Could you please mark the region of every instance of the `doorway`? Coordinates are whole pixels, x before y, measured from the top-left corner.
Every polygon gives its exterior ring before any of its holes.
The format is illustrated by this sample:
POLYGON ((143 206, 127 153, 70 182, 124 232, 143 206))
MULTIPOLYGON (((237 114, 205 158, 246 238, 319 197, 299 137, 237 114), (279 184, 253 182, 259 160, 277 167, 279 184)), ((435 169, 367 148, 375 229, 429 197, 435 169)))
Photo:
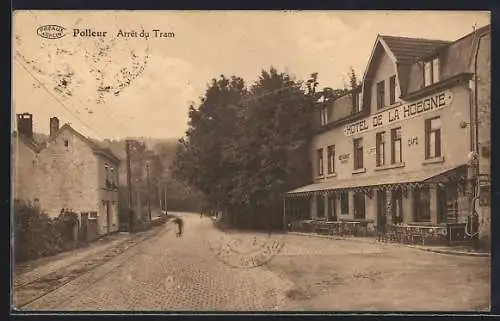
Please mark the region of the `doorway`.
POLYGON ((106 216, 107 230, 107 234, 111 233, 110 232, 111 220, 110 205, 110 201, 105 201, 105 208, 106 216))
POLYGON ((385 220, 384 220, 386 216, 386 207, 387 209, 386 202, 386 194, 385 190, 377 190, 377 223, 387 221, 385 220))
POLYGON ((328 220, 331 221, 337 221, 336 206, 336 199, 335 194, 329 194, 328 197, 328 220))

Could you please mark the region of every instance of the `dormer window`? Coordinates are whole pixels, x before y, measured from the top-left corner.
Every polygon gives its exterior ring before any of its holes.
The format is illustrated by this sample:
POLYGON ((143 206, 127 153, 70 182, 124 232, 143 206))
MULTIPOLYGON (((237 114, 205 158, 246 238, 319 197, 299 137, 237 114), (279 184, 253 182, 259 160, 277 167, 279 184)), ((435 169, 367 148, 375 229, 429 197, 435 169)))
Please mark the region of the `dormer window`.
POLYGON ((377 91, 377 109, 381 109, 385 107, 385 81, 383 80, 379 82, 378 81, 376 89, 377 91))
POLYGON ((440 74, 439 58, 434 58, 434 59, 424 62, 424 86, 426 87, 438 82, 439 82, 439 72, 440 74))
POLYGON ((394 75, 389 78, 389 100, 389 104, 391 105, 395 104, 396 100, 396 76, 394 75))
POLYGON ((327 124, 328 120, 328 111, 327 107, 322 107, 320 111, 320 122, 321 126, 323 126, 327 124))

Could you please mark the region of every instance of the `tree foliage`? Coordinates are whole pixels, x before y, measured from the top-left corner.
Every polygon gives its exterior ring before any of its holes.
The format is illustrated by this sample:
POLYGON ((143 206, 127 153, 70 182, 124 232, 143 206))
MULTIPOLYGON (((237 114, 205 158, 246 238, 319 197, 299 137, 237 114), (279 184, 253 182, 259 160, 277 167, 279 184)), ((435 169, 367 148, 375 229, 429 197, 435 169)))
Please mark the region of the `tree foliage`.
POLYGON ((189 115, 189 127, 184 138, 180 142, 172 168, 175 177, 184 180, 190 185, 203 192, 212 206, 227 210, 234 223, 241 222, 247 226, 251 223, 262 222, 269 225, 271 218, 280 217, 282 197, 292 184, 289 178, 296 174, 297 168, 290 165, 290 157, 298 142, 307 140, 311 133, 314 110, 314 103, 323 93, 317 91, 317 72, 304 82, 296 80, 272 67, 268 70, 263 70, 256 82, 247 88, 242 78, 233 76, 229 78, 222 76, 212 80, 198 106, 190 106, 189 115))

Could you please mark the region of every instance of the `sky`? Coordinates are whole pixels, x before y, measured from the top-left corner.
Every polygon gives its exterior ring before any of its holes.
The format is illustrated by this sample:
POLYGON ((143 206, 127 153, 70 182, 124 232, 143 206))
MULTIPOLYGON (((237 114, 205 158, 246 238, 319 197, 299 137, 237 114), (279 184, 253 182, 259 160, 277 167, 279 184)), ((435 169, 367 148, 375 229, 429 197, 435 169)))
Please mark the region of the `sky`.
POLYGON ((362 77, 378 34, 454 41, 471 32, 474 25, 480 27, 490 23, 490 12, 442 11, 195 11, 77 11, 19 11, 13 15, 13 94, 13 127, 16 113, 28 112, 33 114, 34 132, 49 133, 49 117, 58 117, 61 124, 68 123, 85 135, 100 139, 116 139, 130 137, 181 138, 187 128, 187 112, 191 102, 198 103, 211 79, 221 75, 242 77, 248 85, 255 81, 262 70, 273 66, 294 76, 297 80, 307 79, 312 72, 319 72, 319 87, 343 88, 350 67, 354 68, 358 77, 362 77), (64 38, 48 39, 38 36, 38 27, 47 25, 64 26, 64 38), (107 32, 104 37, 79 35, 92 32, 107 32), (154 29, 160 32, 167 37, 155 37, 154 29), (149 32, 149 37, 141 36, 141 31, 149 32))

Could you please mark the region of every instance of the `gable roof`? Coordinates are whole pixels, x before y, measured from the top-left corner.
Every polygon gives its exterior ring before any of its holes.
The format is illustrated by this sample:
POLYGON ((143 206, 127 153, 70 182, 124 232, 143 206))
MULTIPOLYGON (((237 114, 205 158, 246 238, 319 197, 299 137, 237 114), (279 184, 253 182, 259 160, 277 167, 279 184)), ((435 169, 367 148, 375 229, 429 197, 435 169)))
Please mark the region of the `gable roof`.
POLYGON ((48 146, 51 142, 55 140, 63 131, 67 130, 79 138, 91 148, 94 153, 99 154, 107 158, 116 164, 119 164, 121 160, 108 148, 99 142, 90 138, 86 137, 80 133, 70 126, 70 124, 66 123, 51 137, 47 140, 43 142, 38 143, 32 139, 28 139, 22 135, 17 135, 17 132, 13 133, 13 136, 20 139, 24 144, 32 149, 38 153, 48 146))
POLYGON ((379 35, 379 39, 385 43, 395 57, 397 63, 406 64, 410 64, 414 62, 418 59, 429 54, 430 53, 441 47, 451 43, 450 41, 439 40, 418 38, 401 37, 397 36, 379 35))
POLYGON ((120 158, 119 158, 108 148, 104 146, 104 145, 97 141, 87 137, 77 131, 68 124, 66 122, 59 130, 54 136, 47 141, 47 143, 53 140, 63 131, 67 129, 73 134, 78 137, 87 144, 93 151, 95 153, 101 154, 117 164, 120 162, 120 158))

